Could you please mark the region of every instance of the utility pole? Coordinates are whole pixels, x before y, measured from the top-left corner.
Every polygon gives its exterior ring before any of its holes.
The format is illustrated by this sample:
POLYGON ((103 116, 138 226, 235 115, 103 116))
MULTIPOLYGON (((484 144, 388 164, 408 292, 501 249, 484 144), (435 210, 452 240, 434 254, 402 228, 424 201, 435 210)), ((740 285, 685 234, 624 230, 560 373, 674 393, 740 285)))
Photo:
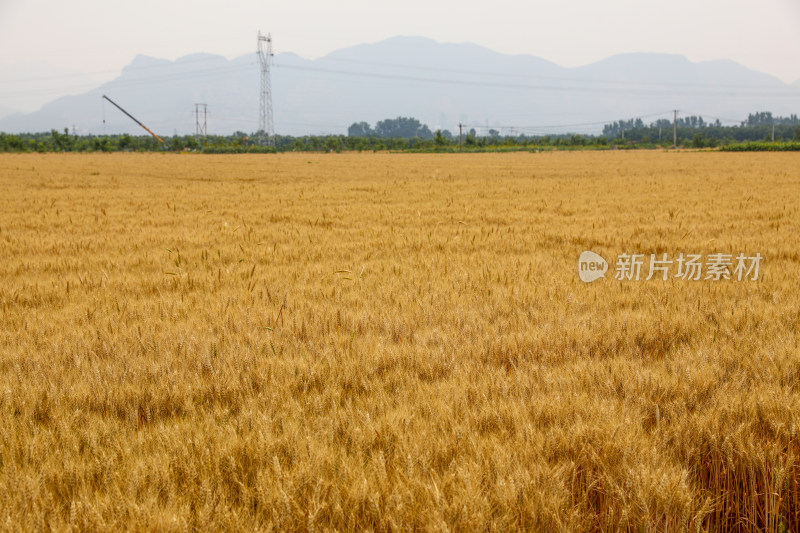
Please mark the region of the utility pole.
POLYGON ((674 110, 673 131, 673 148, 677 148, 677 114, 678 110, 674 110))
POLYGON ((196 129, 196 136, 199 140, 202 136, 203 137, 207 136, 207 104, 203 103, 195 103, 196 129), (200 116, 200 111, 201 105, 203 110, 203 119, 201 125, 200 116))
POLYGON ((462 150, 462 125, 463 124, 459 123, 459 152, 463 151, 462 150))
POLYGON ((259 127, 261 134, 261 144, 274 145, 274 127, 272 101, 270 71, 270 67, 273 56, 271 34, 263 36, 259 30, 258 37, 258 54, 260 63, 261 71, 260 102, 259 127))

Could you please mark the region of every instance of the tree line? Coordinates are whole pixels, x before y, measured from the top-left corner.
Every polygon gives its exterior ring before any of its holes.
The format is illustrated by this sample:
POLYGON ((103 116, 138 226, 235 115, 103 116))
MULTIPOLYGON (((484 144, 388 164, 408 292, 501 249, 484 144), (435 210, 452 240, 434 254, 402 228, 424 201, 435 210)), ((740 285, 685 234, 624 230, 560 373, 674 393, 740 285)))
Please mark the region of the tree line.
POLYGON ((646 124, 641 119, 621 120, 604 125, 602 135, 610 139, 624 140, 630 143, 653 144, 672 144, 675 126, 677 126, 678 144, 683 146, 702 147, 712 147, 752 141, 800 141, 800 120, 794 113, 788 117, 773 116, 771 112, 759 112, 749 114, 746 120, 737 125, 722 125, 718 118, 713 122, 705 121, 702 116, 680 116, 674 124, 672 120, 662 119, 646 124))
MULTIPOLYGON (((193 135, 174 136, 161 143, 153 137, 144 135, 71 135, 68 130, 23 134, 0 134, 0 152, 52 152, 187 151, 214 153, 322 152, 361 151, 415 151, 426 152, 553 149, 611 149, 670 147, 673 142, 673 121, 662 119, 646 124, 640 119, 620 120, 605 125, 600 135, 563 134, 539 135, 502 135, 498 130, 490 129, 487 135, 479 135, 473 127, 461 139, 447 130, 433 130, 413 117, 398 117, 377 122, 374 127, 365 122, 357 122, 348 127, 348 135, 275 136, 272 145, 266 146, 264 132, 247 133, 239 132, 225 136, 212 135, 199 138, 193 135)), ((711 123, 698 116, 681 116, 677 122, 678 146, 698 148, 738 145, 755 147, 764 142, 786 143, 789 149, 800 145, 800 121, 794 113, 788 117, 776 117, 768 112, 752 113, 738 125, 724 127, 718 119, 711 123)))

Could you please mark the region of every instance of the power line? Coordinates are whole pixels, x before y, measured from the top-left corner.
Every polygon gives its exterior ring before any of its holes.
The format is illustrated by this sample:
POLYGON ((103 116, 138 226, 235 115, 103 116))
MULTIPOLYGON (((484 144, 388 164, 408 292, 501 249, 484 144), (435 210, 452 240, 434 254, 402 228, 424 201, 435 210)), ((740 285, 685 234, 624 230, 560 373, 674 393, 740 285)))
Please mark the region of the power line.
MULTIPOLYGON (((100 92, 106 90, 141 85, 157 85, 163 83, 208 77, 216 77, 219 75, 228 74, 251 69, 253 64, 219 67, 197 70, 184 73, 158 75, 130 80, 116 80, 102 84, 98 87, 92 90, 100 92)), ((29 96, 33 94, 45 94, 58 93, 74 89, 80 89, 86 86, 84 85, 56 89, 58 88, 49 88, 40 90, 24 91, 19 91, 6 93, 2 93, 4 97, 23 96, 29 96)))
POLYGON ((139 71, 163 68, 178 67, 188 64, 207 62, 209 58, 195 58, 193 59, 182 59, 174 61, 160 60, 158 61, 166 61, 166 63, 154 65, 126 66, 121 69, 116 69, 99 71, 53 75, 26 78, 8 79, 4 79, 2 83, 17 83, 33 81, 44 81, 58 79, 120 73, 123 71, 139 71))
POLYGON ((315 61, 330 61, 388 67, 437 72, 445 72, 474 75, 519 78, 531 80, 609 84, 620 85, 633 85, 707 88, 711 87, 721 89, 739 89, 746 88, 757 89, 763 86, 750 84, 736 84, 712 85, 701 83, 675 82, 665 81, 619 80, 562 76, 538 76, 526 74, 491 71, 481 71, 423 66, 417 65, 402 64, 329 57, 324 57, 315 61))
MULTIPOLYGON (((627 118, 620 119, 618 118, 600 121, 576 123, 549 124, 537 126, 529 126, 494 124, 489 125, 492 129, 513 130, 529 133, 544 130, 548 130, 610 125, 616 122, 625 122, 633 120, 673 115, 674 110, 666 110, 660 112, 638 115, 627 118)), ((346 129, 349 125, 341 124, 298 122, 280 122, 280 126, 295 126, 334 129, 346 129)), ((250 118, 242 117, 240 118, 218 118, 214 120, 222 122, 244 122, 252 124, 257 122, 250 118)), ((474 124, 461 123, 462 128, 474 128, 487 129, 486 124, 474 124)), ((681 111, 680 114, 685 116, 689 115, 700 116, 716 119, 717 118, 706 114, 698 113, 687 111, 681 111)), ((737 123, 742 122, 739 120, 727 119, 727 121, 737 123)), ((433 122, 429 120, 425 122, 433 122)))
MULTIPOLYGON (((585 127, 610 124, 619 121, 619 119, 615 119, 613 120, 567 124, 557 124, 537 126, 524 126, 494 125, 493 128, 521 130, 562 129, 560 128, 581 127, 585 127)), ((622 119, 625 120, 633 120, 665 115, 672 112, 670 111, 665 111, 644 115, 639 115, 630 119, 622 119)), ((461 124, 465 127, 476 128, 480 127, 482 128, 486 125, 472 124, 461 124)))
MULTIPOLYGON (((755 96, 785 98, 797 98, 800 91, 791 87, 759 90, 756 85, 714 85, 626 80, 608 80, 584 78, 554 77, 540 77, 497 72, 487 72, 408 65, 330 58, 324 58, 318 61, 336 61, 429 71, 448 72, 480 76, 494 76, 559 82, 619 85, 621 87, 609 87, 515 83, 469 79, 454 79, 398 74, 356 71, 274 63, 269 64, 279 68, 339 75, 457 85, 543 91, 606 93, 634 93, 656 95, 675 95, 677 91, 656 90, 660 87, 688 88, 677 92, 677 94, 709 96, 755 96), (738 88, 746 91, 733 90, 738 88)), ((163 83, 205 77, 215 77, 251 69, 255 63, 227 65, 176 73, 166 73, 129 80, 114 80, 100 85, 96 90, 163 83)), ((84 89, 90 85, 85 84, 40 89, 3 92, 2 97, 7 98, 61 93, 67 91, 84 89)), ((189 63, 204 62, 202 58, 185 62, 127 68, 124 70, 150 70, 180 66, 189 63)), ((59 75, 40 79, 58 79, 59 75)), ((74 77, 79 75, 65 75, 64 78, 74 77)))
POLYGON ((721 122, 727 122, 731 123, 738 124, 742 122, 741 120, 728 119, 709 115, 695 112, 691 111, 683 110, 683 114, 692 116, 696 116, 718 120, 721 122))
MULTIPOLYGON (((526 74, 492 71, 483 71, 424 66, 420 65, 371 61, 331 57, 326 56, 313 61, 320 62, 328 61, 427 71, 440 72, 447 72, 472 75, 506 77, 550 81, 634 85, 657 86, 692 87, 702 88, 707 87, 712 87, 720 89, 740 89, 744 88, 757 89, 762 86, 750 84, 735 84, 713 85, 698 83, 659 81, 619 80, 562 76, 534 76, 526 74)), ((119 73, 120 69, 111 69, 90 72, 74 73, 2 80, 5 83, 17 83, 33 81, 46 81, 50 80, 119 73)), ((124 67, 121 71, 140 71, 179 67, 189 64, 208 62, 207 58, 200 57, 191 59, 182 59, 155 65, 129 66, 124 67)), ((286 68, 294 68, 287 65, 274 65, 286 68)), ((214 67, 214 69, 229 68, 225 67, 214 67)), ((296 67, 311 69, 316 67, 296 67)), ((790 86, 786 90, 793 90, 790 86)))
MULTIPOLYGON (((627 93, 673 96, 677 94, 707 96, 764 96, 797 98, 800 94, 796 89, 788 88, 784 91, 769 90, 765 91, 751 91, 747 92, 719 90, 710 85, 708 91, 696 91, 692 90, 678 91, 665 89, 660 91, 638 88, 623 88, 552 85, 510 83, 486 81, 427 77, 344 70, 294 65, 289 65, 276 63, 274 67, 287 69, 358 77, 446 84, 462 86, 473 86, 517 89, 537 91, 608 93, 618 94, 627 93)), ((647 82, 657 86, 668 86, 655 82, 647 82)), ((618 83, 632 85, 637 82, 620 82, 618 83)))

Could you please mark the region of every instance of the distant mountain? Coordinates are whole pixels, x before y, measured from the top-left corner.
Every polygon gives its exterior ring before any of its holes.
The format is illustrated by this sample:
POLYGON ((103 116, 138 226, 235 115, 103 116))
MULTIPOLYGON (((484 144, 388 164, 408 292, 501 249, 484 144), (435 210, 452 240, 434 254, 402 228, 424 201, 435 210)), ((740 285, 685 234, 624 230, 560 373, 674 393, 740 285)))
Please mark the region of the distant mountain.
MULTIPOLYGON (((62 97, 47 104, 34 113, 10 116, 0 120, 0 131, 43 131, 74 126, 80 133, 143 133, 142 129, 101 97, 104 93, 153 130, 165 135, 193 132, 195 123, 193 112, 195 102, 209 103, 210 112, 214 113, 214 103, 222 101, 237 103, 255 99, 255 110, 249 116, 256 116, 257 106, 258 70, 249 57, 230 61, 220 56, 208 54, 194 54, 174 61, 138 56, 123 70, 118 78, 82 94, 62 97), (244 88, 250 89, 245 95, 244 88)), ((226 127, 219 130, 226 132, 230 129, 226 127)), ((231 104, 231 110, 236 110, 236 106, 231 104)))
MULTIPOLYGON (((275 127, 278 134, 345 133, 349 125, 360 120, 370 123, 399 116, 413 116, 434 129, 440 127, 456 133, 460 122, 483 133, 492 127, 504 133, 531 133, 600 132, 603 123, 619 119, 669 117, 672 109, 710 119, 744 120, 749 112, 769 111, 779 115, 797 113, 800 82, 791 85, 728 60, 694 63, 679 55, 638 53, 614 56, 586 66, 568 69, 534 56, 501 54, 473 44, 448 44, 417 37, 396 37, 377 43, 344 48, 314 61, 289 53, 276 55, 271 73, 275 127)), ((142 133, 142 129, 100 97, 104 93, 160 135, 194 133, 195 127, 194 103, 208 104, 208 133, 254 132, 258 126, 260 76, 258 58, 254 53, 231 60, 211 54, 195 54, 172 61, 139 56, 115 80, 83 94, 59 98, 36 112, 0 117, 0 131, 14 132, 72 128, 85 133, 142 133)))
POLYGON ((21 64, 0 65, 0 116, 15 113, 27 113, 37 110, 55 94, 70 92, 79 93, 97 86, 99 82, 94 75, 88 75, 62 67, 52 65, 42 62, 34 62, 21 64))

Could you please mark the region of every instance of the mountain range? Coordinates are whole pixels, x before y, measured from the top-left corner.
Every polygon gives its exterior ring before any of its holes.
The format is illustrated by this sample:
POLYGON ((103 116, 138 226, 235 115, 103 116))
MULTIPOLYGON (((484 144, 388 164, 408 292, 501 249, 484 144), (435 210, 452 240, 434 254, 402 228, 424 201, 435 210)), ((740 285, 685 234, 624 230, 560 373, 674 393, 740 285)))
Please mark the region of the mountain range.
MULTIPOLYGON (((384 41, 344 48, 312 61, 287 52, 274 56, 270 73, 276 133, 289 135, 345 133, 351 123, 365 121, 371 124, 383 119, 410 115, 431 127, 457 132, 459 122, 482 133, 493 127, 503 134, 597 133, 605 123, 620 119, 641 118, 647 122, 660 118, 672 119, 672 110, 732 124, 743 120, 753 111, 770 111, 779 116, 798 112, 800 80, 792 85, 729 60, 692 62, 680 55, 642 53, 617 55, 585 66, 567 68, 531 55, 505 55, 473 44, 440 43, 421 37, 395 37, 384 41)), ((159 135, 192 134, 196 128, 195 103, 207 104, 206 128, 211 135, 258 130, 260 76, 258 56, 254 53, 232 59, 210 54, 194 54, 172 61, 138 55, 116 79, 81 94, 58 98, 34 112, 12 114, 0 117, 0 132, 27 132, 74 129, 79 133, 145 133, 134 122, 101 98, 104 93, 159 135)))

